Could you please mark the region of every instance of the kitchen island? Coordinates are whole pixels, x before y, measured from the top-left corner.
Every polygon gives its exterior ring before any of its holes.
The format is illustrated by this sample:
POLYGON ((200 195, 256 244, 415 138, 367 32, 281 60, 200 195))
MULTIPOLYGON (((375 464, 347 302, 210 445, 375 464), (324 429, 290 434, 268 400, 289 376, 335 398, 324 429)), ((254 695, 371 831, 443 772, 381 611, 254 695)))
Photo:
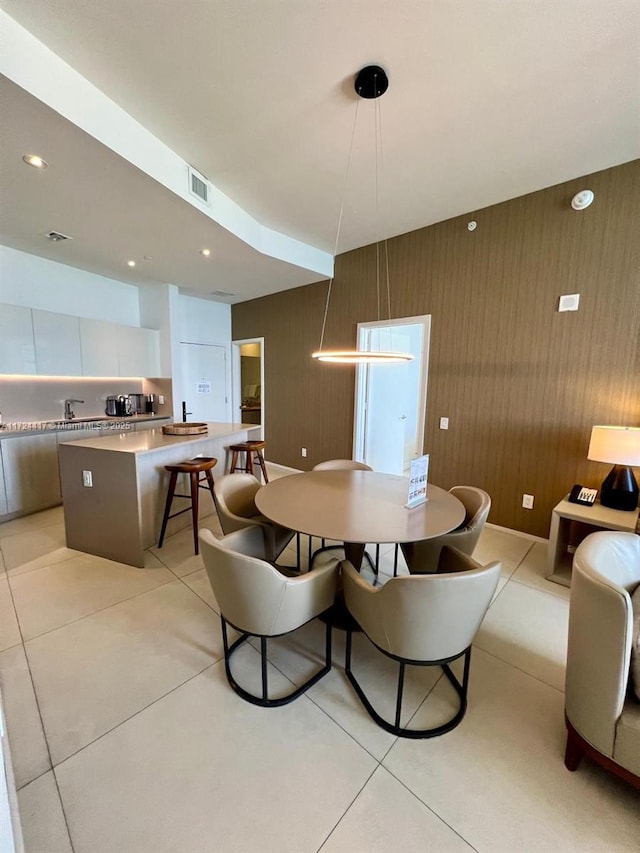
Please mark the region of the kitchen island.
MULTIPOLYGON (((181 462, 196 456, 213 456, 219 460, 213 471, 214 478, 225 472, 228 445, 260 437, 260 428, 243 423, 209 423, 207 434, 187 436, 166 435, 158 428, 139 433, 124 433, 59 444, 60 475, 67 543, 68 547, 139 567, 144 566, 144 551, 157 543, 167 491, 169 475, 164 466, 181 462)), ((167 536, 190 525, 190 513, 185 513, 169 521, 167 536)), ((204 494, 201 504, 206 511, 210 507, 204 494)), ((181 494, 189 490, 180 485, 181 494)), ((173 511, 180 508, 176 499, 173 511)))

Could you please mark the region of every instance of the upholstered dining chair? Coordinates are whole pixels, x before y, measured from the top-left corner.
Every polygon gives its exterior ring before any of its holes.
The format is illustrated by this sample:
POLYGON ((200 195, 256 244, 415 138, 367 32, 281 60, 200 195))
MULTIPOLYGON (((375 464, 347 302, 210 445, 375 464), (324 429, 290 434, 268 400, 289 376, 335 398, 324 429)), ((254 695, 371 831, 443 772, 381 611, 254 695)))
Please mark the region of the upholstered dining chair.
POLYGON ((266 546, 266 559, 274 562, 294 536, 294 531, 272 522, 260 514, 255 504, 255 496, 261 485, 256 477, 247 473, 231 473, 218 478, 214 484, 214 498, 222 529, 225 535, 250 526, 257 526, 263 529, 266 546))
POLYGON ((575 772, 584 754, 640 790, 640 535, 625 532, 602 531, 587 536, 576 549, 573 562, 570 599, 565 698, 565 715, 567 734, 565 766, 575 772))
POLYGON ((316 471, 325 470, 355 470, 372 471, 373 469, 364 463, 358 462, 354 460, 344 459, 335 459, 333 460, 327 460, 314 466, 312 470, 316 471))
POLYGON ((341 564, 345 603, 349 611, 373 645, 383 654, 399 663, 394 722, 386 721, 374 708, 352 671, 352 626, 347 625, 345 671, 365 709, 378 725, 394 735, 410 738, 428 738, 447 733, 460 723, 466 713, 471 651, 471 645, 490 604, 499 580, 501 565, 497 561, 484 567, 457 549, 443 546, 440 559, 447 570, 436 574, 404 575, 390 579, 381 587, 373 587, 346 561, 341 564), (439 666, 458 695, 459 708, 448 721, 437 726, 424 729, 408 729, 401 724, 404 679, 406 666, 439 666), (458 681, 449 664, 462 656, 465 660, 462 682, 458 681))
POLYGON ((286 569, 279 568, 266 561, 263 530, 260 526, 252 526, 230 533, 218 541, 208 529, 200 532, 200 549, 209 580, 220 609, 226 675, 231 688, 246 701, 265 707, 281 706, 298 697, 331 670, 331 621, 329 612, 334 602, 338 572, 338 560, 330 559, 306 574, 291 576, 286 569), (326 620, 324 666, 304 683, 284 696, 272 699, 269 695, 268 680, 267 639, 290 633, 324 613, 326 620), (251 637, 258 637, 260 642, 262 692, 259 696, 249 692, 236 681, 231 671, 231 656, 251 637), (228 625, 240 632, 240 637, 230 645, 227 629, 228 625))
POLYGON ((448 491, 463 503, 466 513, 464 522, 453 531, 438 537, 418 542, 402 543, 401 546, 410 574, 433 573, 437 570, 441 549, 448 544, 471 557, 488 516, 491 506, 491 499, 487 492, 479 488, 468 486, 454 486, 448 491))
MULTIPOLYGON (((374 471, 369 465, 354 460, 346 459, 334 459, 332 460, 326 460, 314 466, 313 471, 349 470, 374 471)), ((310 535, 308 557, 310 567, 318 555, 329 550, 341 550, 342 546, 338 545, 326 546, 324 537, 321 540, 321 547, 312 553, 312 538, 310 535)), ((379 556, 379 545, 376 545, 376 557, 374 561, 365 550, 364 556, 376 576, 378 574, 379 556)))

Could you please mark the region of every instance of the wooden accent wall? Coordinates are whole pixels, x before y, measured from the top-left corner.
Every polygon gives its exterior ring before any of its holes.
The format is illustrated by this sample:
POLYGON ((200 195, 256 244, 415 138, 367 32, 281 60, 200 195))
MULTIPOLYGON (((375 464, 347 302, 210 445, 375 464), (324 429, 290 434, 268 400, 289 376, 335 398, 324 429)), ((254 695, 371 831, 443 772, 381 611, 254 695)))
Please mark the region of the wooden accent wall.
MULTIPOLYGON (((393 317, 432 315, 425 449, 430 455, 430 480, 445 488, 461 483, 484 487, 493 498, 490 522, 544 537, 548 536, 551 510, 575 482, 599 487, 609 466, 585 459, 592 424, 640 425, 640 161, 635 161, 401 236, 388 241, 393 317), (587 187, 596 193, 592 207, 579 212, 570 209, 573 194, 587 187), (580 293, 579 312, 557 312, 560 294, 580 293), (535 509, 521 509, 522 493, 535 495, 535 509), (449 431, 438 430, 439 417, 449 417, 449 431), (469 233, 466 223, 475 218, 477 230, 469 233)), ((309 355, 318 345, 327 283, 319 283, 232 306, 234 339, 265 336, 266 428, 269 460, 306 470, 325 458, 351 457, 354 395, 354 368, 313 363, 309 355), (306 461, 299 453, 302 446, 309 450, 306 461)), ((375 288, 375 247, 370 246, 338 256, 325 341, 326 348, 355 345, 356 323, 377 319, 375 288)))

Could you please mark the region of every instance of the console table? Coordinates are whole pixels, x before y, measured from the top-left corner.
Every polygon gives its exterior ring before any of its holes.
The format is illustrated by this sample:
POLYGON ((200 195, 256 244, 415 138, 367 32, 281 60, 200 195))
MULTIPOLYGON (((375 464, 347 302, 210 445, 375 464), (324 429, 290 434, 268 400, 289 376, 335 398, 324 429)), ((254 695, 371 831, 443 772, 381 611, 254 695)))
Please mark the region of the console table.
POLYGON ((571 577, 573 553, 569 551, 569 538, 571 523, 573 521, 589 525, 595 530, 616 530, 628 532, 636 532, 640 510, 624 511, 604 507, 597 501, 592 507, 570 502, 565 498, 553 509, 548 550, 549 580, 567 587, 571 586, 571 577))

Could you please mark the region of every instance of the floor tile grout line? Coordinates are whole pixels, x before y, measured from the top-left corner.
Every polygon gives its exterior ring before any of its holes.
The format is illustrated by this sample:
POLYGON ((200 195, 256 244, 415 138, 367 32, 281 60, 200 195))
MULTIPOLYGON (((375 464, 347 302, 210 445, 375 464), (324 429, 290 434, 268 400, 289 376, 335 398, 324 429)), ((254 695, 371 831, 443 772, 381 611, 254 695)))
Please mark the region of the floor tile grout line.
MULTIPOLYGON (((557 600, 565 601, 568 606, 569 599, 562 595, 542 588, 533 584, 527 583, 524 581, 511 578, 510 580, 519 585, 534 590, 557 600)), ((569 589, 571 588, 563 587, 557 583, 555 585, 565 589, 569 589)), ((549 583, 553 583, 551 580, 549 583)))
POLYGON ((362 793, 380 766, 379 761, 369 775, 361 787, 343 812, 339 819, 328 833, 321 845, 317 849, 316 853, 321 853, 322 849, 326 844, 330 838, 362 793))
MULTIPOLYGON (((26 563, 22 563, 7 570, 7 576, 14 578, 32 574, 38 571, 56 566, 68 561, 83 556, 91 558, 98 555, 90 555, 85 552, 79 551, 75 549, 69 549, 66 545, 54 550, 60 550, 64 548, 72 552, 72 553, 59 560, 23 570, 23 566, 29 566, 31 562, 44 558, 47 554, 41 555, 26 563)), ((108 558, 99 558, 103 560, 108 558)), ((54 552, 47 552, 50 554, 54 552)))
MULTIPOLYGON (((26 529, 14 533, 10 533, 6 535, 0 535, 0 548, 2 542, 6 539, 12 538, 14 536, 28 534, 35 532, 40 532, 48 529, 52 527, 56 527, 61 525, 64 526, 64 517, 59 521, 55 522, 52 524, 47 524, 43 526, 35 526, 37 525, 30 526, 26 529)), ((9 524, 13 521, 17 521, 21 518, 29 518, 38 513, 33 513, 25 516, 20 516, 17 518, 2 523, 5 524, 9 524)))
POLYGON ((539 677, 508 661, 498 655, 483 648, 474 641, 473 647, 485 654, 518 671, 541 684, 559 693, 563 696, 565 695, 565 691, 545 681, 539 677))
MULTIPOLYGON (((13 591, 9 585, 10 594, 21 638, 21 645, 27 668, 35 702, 43 738, 48 757, 49 767, 46 772, 53 771, 54 769, 49 743, 42 714, 32 670, 18 617, 16 606, 13 597, 13 591)), ((67 833, 70 845, 73 853, 74 848, 71 839, 71 835, 68 821, 58 786, 56 777, 54 772, 54 780, 67 833)), ((10 731, 8 732, 9 738, 11 737, 10 731)))
POLYGON ((349 731, 337 720, 330 714, 328 710, 321 705, 308 694, 306 691, 304 695, 313 704, 335 725, 340 729, 359 747, 376 762, 380 763, 381 760, 368 749, 365 745, 360 742, 354 734, 349 731))
POLYGON ((112 603, 96 610, 73 619, 47 631, 29 638, 23 641, 26 647, 26 644, 39 639, 57 631, 102 613, 112 608, 134 600, 139 597, 153 592, 165 586, 175 583, 175 579, 171 579, 161 583, 154 587, 137 593, 131 596, 112 603))
POLYGON ((450 824, 432 807, 427 803, 401 779, 391 770, 381 762, 381 767, 388 773, 412 796, 416 799, 441 822, 465 843, 474 853, 478 853, 477 848, 473 845, 457 830, 450 824))
POLYGON ((65 757, 52 766, 53 770, 61 766, 74 757, 99 741, 123 725, 141 714, 207 671, 223 662, 223 658, 221 657, 186 679, 133 713, 93 739, 65 757))

